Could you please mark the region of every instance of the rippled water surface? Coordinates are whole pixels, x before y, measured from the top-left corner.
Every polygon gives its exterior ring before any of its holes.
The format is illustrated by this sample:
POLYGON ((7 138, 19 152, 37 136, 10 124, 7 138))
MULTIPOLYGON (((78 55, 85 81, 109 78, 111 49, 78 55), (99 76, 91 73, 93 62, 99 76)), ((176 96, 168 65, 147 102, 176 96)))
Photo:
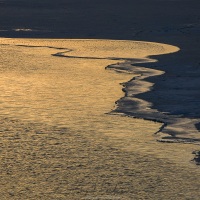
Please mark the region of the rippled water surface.
POLYGON ((192 158, 191 151, 195 149, 193 145, 165 144, 157 143, 154 134, 162 124, 122 116, 106 114, 114 109, 115 101, 124 95, 120 84, 129 80, 136 75, 125 73, 117 73, 111 70, 105 70, 106 66, 120 62, 124 60, 115 60, 111 58, 131 58, 144 59, 148 56, 167 53, 175 51, 175 47, 161 44, 142 42, 95 40, 46 40, 0 39, 0 46, 0 94, 0 113, 1 161, 0 168, 2 173, 1 178, 2 187, 1 192, 3 199, 125 199, 196 199, 200 193, 198 180, 200 173, 198 168, 190 162, 192 158))

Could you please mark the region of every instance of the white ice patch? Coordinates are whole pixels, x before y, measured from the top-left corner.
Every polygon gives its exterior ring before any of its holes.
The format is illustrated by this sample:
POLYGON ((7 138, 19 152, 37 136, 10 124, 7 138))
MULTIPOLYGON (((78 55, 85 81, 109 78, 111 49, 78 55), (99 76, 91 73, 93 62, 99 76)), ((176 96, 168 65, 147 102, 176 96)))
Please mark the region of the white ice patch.
POLYGON ((33 29, 23 29, 19 28, 17 29, 13 29, 13 31, 20 32, 21 31, 28 32, 37 31, 33 29))

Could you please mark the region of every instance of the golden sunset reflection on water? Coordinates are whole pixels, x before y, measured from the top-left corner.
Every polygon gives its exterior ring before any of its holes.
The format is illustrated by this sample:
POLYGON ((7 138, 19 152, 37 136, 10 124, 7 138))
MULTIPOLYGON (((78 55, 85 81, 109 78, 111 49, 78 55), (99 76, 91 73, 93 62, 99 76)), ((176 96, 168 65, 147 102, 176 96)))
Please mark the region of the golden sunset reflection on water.
MULTIPOLYGON (((164 169, 160 185, 169 184, 177 174, 177 183, 187 177, 182 177, 182 172, 175 173, 179 169, 188 170, 183 167, 190 165, 191 169, 197 169, 192 165, 188 164, 188 160, 184 159, 186 154, 190 157, 192 146, 180 144, 173 150, 173 144, 164 145, 156 142, 154 134, 162 124, 116 115, 105 114, 114 109, 116 101, 124 95, 121 84, 133 78, 134 74, 124 73, 117 73, 111 70, 105 70, 106 66, 120 62, 124 60, 112 60, 108 58, 139 58, 147 60, 146 56, 163 54, 176 51, 179 49, 169 45, 145 42, 102 40, 54 40, 2 39, 0 41, 1 48, 0 63, 1 70, 0 85, 1 98, 0 117, 2 121, 1 131, 2 137, 2 171, 5 167, 9 168, 8 162, 15 166, 8 172, 12 174, 4 182, 3 192, 10 191, 14 194, 23 194, 29 199, 34 199, 34 195, 26 192, 26 187, 33 191, 36 196, 45 199, 53 198, 62 199, 69 197, 79 199, 88 195, 87 191, 94 195, 111 194, 119 181, 119 191, 123 191, 127 200, 137 194, 132 194, 133 187, 138 187, 138 190, 144 190, 157 182, 156 170, 166 164, 169 168, 164 169), (123 182, 120 186, 119 172, 124 173, 122 177, 123 182), (145 177, 137 175, 142 173, 147 169, 145 177), (13 177, 21 183, 12 183, 13 177), (79 197, 75 191, 74 187, 81 193, 79 197), (175 165, 174 174, 171 171, 175 165), (96 188, 93 187, 96 179, 96 188), (127 170, 130 175, 125 175, 127 170), (20 165, 14 165, 15 161, 20 165), (94 152, 99 152, 97 156, 94 152), (149 166, 145 166, 146 161, 149 166), (112 168, 114 174, 112 178, 112 168), (34 186, 33 182, 38 183, 34 186), (71 154, 65 151, 69 150, 71 154)), ((187 183, 181 188, 172 188, 174 192, 183 191, 188 187, 187 183)), ((137 195, 146 198, 146 192, 137 195)), ((123 197, 119 192, 118 196, 123 197)), ((168 194, 166 190, 163 194, 168 194)))

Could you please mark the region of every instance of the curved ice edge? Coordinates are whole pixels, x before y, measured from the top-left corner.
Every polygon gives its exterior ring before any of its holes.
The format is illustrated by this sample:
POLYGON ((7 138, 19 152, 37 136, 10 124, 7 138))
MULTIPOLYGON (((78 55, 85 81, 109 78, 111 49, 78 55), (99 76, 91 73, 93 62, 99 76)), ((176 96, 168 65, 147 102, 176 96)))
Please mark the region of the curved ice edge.
POLYGON ((191 153, 195 155, 195 156, 193 160, 191 161, 193 161, 198 165, 200 165, 200 151, 194 151, 191 153))
MULTIPOLYGON (((153 90, 153 84, 149 82, 145 81, 145 79, 151 76, 157 76, 163 74, 164 72, 154 69, 136 66, 134 65, 139 63, 156 62, 148 58, 139 61, 135 60, 127 60, 123 63, 119 63, 110 65, 105 68, 112 70, 122 73, 131 73, 135 75, 132 79, 125 83, 120 83, 123 87, 122 90, 125 95, 121 98, 115 102, 117 107, 108 114, 116 114, 123 115, 134 118, 138 118, 151 121, 157 122, 162 124, 159 130, 154 133, 160 139, 156 139, 156 141, 166 143, 178 143, 189 144, 200 145, 199 126, 199 118, 186 118, 181 115, 170 115, 170 113, 163 113, 151 108, 153 103, 134 97, 138 94, 153 90)), ((196 151, 192 153, 196 155, 193 160, 197 165, 200 165, 200 151, 196 151)))

